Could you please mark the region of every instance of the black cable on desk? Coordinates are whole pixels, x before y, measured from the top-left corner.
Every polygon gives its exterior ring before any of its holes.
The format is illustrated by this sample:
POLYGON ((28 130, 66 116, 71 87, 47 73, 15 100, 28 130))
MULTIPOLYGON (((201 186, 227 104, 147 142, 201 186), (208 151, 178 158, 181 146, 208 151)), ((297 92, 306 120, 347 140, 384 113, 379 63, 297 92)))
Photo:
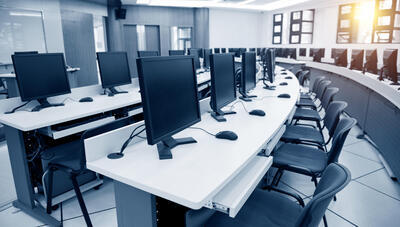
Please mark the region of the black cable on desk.
POLYGON ((216 136, 216 135, 202 128, 198 127, 188 127, 191 129, 197 129, 202 131, 212 136, 216 136))
POLYGON ((240 103, 243 107, 246 112, 249 113, 249 112, 246 107, 242 101, 237 101, 231 105, 230 107, 230 111, 231 111, 237 103, 240 103))

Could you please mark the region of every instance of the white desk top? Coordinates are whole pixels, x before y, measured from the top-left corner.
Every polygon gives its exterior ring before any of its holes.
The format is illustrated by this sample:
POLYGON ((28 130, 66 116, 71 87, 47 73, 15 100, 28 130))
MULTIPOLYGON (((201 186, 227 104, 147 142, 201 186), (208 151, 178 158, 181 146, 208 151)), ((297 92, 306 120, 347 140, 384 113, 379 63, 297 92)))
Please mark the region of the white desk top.
POLYGON ((342 76, 352 80, 372 90, 381 95, 391 102, 395 106, 400 109, 400 91, 397 90, 400 86, 390 85, 390 81, 386 79, 383 81, 378 81, 378 76, 370 73, 363 74, 359 71, 354 70, 350 70, 350 69, 329 64, 314 62, 306 62, 306 66, 338 74, 342 76))
MULTIPOLYGON (((265 142, 269 140, 284 123, 293 109, 299 94, 299 85, 294 75, 292 80, 286 80, 289 86, 278 86, 275 91, 263 90, 261 80, 252 94, 258 95, 257 100, 244 104, 249 111, 256 108, 266 111, 266 117, 253 116, 248 114, 240 103, 233 106, 237 114, 226 116, 228 122, 217 122, 207 113, 202 115, 202 121, 193 126, 200 127, 214 133, 225 130, 234 131, 238 136, 238 141, 220 140, 199 130, 188 128, 175 135, 174 138, 186 137, 190 136, 196 139, 198 143, 179 146, 172 149, 173 159, 169 160, 159 160, 156 146, 149 146, 146 141, 139 142, 128 147, 123 158, 118 160, 110 160, 105 157, 87 162, 88 169, 137 188, 193 209, 198 209, 202 207, 209 201, 253 159, 265 142), (282 93, 290 93, 291 99, 281 99, 274 97, 282 93)), ((278 76, 276 84, 284 80, 282 76, 278 76)))

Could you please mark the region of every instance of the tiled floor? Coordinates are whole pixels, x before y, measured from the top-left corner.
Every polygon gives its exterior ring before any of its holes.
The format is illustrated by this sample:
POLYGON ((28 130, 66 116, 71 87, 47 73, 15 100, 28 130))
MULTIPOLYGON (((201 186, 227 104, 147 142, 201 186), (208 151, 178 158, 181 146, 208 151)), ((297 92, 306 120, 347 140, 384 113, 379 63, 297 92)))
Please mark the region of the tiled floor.
MULTIPOLYGON (((368 227, 373 226, 379 227, 384 226, 400 226, 400 184, 391 180, 382 165, 373 146, 364 140, 360 140, 355 137, 359 134, 359 129, 356 128, 351 131, 344 147, 343 152, 340 158, 340 162, 349 168, 352 174, 352 181, 346 188, 337 195, 338 200, 331 203, 326 214, 329 226, 333 227, 362 226, 368 227)), ((116 213, 112 181, 106 180, 104 184, 99 191, 92 190, 88 192, 84 193, 84 198, 90 213, 91 219, 95 227, 108 227, 117 226, 116 221, 116 213)), ((315 188, 310 178, 296 174, 285 172, 280 185, 283 189, 298 193, 308 202, 315 188)), ((44 226, 44 224, 37 221, 12 206, 3 206, 0 213, 0 226, 44 226)), ((63 223, 65 227, 74 226, 85 226, 77 201, 72 199, 63 203, 62 208, 54 212, 53 216, 60 220, 63 216, 63 223)), ((0 186, 4 184, 4 179, 0 177, 0 186)), ((5 194, 2 187, 0 195, 5 194)), ((7 184, 11 181, 8 179, 7 184)))

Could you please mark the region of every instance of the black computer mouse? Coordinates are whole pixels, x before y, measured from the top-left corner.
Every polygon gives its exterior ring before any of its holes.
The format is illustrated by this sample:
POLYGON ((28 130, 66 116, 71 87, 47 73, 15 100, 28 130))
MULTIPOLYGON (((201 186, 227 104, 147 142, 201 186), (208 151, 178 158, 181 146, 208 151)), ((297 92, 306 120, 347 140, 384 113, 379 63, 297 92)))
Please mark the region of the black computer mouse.
POLYGON ((285 86, 289 84, 286 82, 282 82, 278 85, 285 86))
POLYGON ((249 112, 250 115, 262 116, 265 116, 265 112, 263 110, 257 109, 255 109, 249 112))
POLYGON ((220 131, 222 132, 218 132, 215 136, 216 138, 221 139, 233 140, 237 140, 238 136, 234 132, 230 131, 220 131))
POLYGON ((290 76, 286 76, 288 77, 285 77, 285 79, 292 79, 294 78, 290 76))
POLYGON ((279 98, 288 98, 292 97, 288 94, 284 93, 277 96, 279 98))
POLYGON ((282 72, 281 75, 287 75, 287 72, 282 72))
POLYGON ((82 98, 78 101, 81 102, 93 102, 93 99, 90 97, 85 97, 83 98, 82 98))

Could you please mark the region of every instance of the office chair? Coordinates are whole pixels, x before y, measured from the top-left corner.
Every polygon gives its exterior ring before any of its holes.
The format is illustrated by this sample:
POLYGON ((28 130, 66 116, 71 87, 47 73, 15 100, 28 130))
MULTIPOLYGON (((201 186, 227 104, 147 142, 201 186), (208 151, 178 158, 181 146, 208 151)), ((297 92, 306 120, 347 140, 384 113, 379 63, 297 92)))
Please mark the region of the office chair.
MULTIPOLYGON (((225 214, 205 208, 198 210, 191 210, 186 213, 186 227, 198 227, 202 226, 209 227, 218 226, 241 227, 256 227, 260 226, 283 227, 287 226, 296 227, 317 227, 322 220, 328 206, 332 200, 333 196, 339 192, 348 185, 351 179, 351 175, 348 169, 342 165, 335 163, 331 163, 323 173, 320 182, 315 190, 311 199, 305 207, 274 191, 264 191, 257 188, 251 195, 234 219, 225 214)), ((326 218, 324 220, 325 226, 327 226, 326 218)))
POLYGON ((319 77, 315 77, 312 81, 311 79, 310 84, 309 91, 305 93, 301 93, 300 98, 303 99, 309 99, 313 100, 315 95, 315 93, 317 89, 320 82, 326 78, 323 76, 317 76, 319 77))
POLYGON ((84 132, 81 136, 80 140, 61 145, 45 150, 42 154, 42 156, 49 157, 50 161, 46 170, 42 178, 47 205, 46 210, 50 214, 52 210, 52 204, 53 180, 54 172, 58 170, 63 172, 68 175, 70 179, 77 198, 87 226, 92 226, 90 218, 78 184, 77 177, 89 171, 86 168, 86 160, 84 146, 84 140, 125 126, 134 123, 133 117, 126 117, 84 132), (45 178, 47 175, 48 181, 46 185, 45 178))
POLYGON ((347 103, 342 101, 334 101, 330 103, 323 120, 324 125, 322 128, 319 124, 320 129, 316 129, 312 127, 308 126, 300 125, 291 125, 287 126, 285 131, 281 138, 281 141, 288 143, 305 144, 309 145, 316 146, 322 150, 326 150, 326 146, 331 140, 335 132, 341 115, 343 111, 347 106, 347 103), (329 138, 327 140, 325 139, 322 131, 325 127, 328 131, 329 138))
POLYGON ((310 108, 314 110, 316 110, 321 107, 320 103, 317 107, 317 105, 315 102, 319 100, 319 101, 323 99, 322 98, 325 92, 327 87, 331 84, 331 81, 327 80, 324 80, 319 83, 315 93, 315 98, 314 100, 301 98, 300 99, 296 104, 297 107, 300 108, 310 108))
MULTIPOLYGON (((319 112, 315 110, 303 108, 297 108, 292 118, 292 121, 295 121, 294 125, 297 125, 299 120, 309 121, 316 122, 318 128, 322 131, 320 121, 321 123, 322 119, 319 112)), ((325 115, 327 109, 329 105, 333 100, 336 95, 339 91, 339 88, 334 87, 331 87, 327 88, 321 101, 321 105, 323 110, 325 110, 325 115)))
POLYGON ((295 76, 298 78, 299 82, 300 85, 303 86, 304 86, 305 81, 309 80, 310 75, 310 71, 308 70, 304 71, 302 70, 298 70, 300 71, 296 72, 295 76))

